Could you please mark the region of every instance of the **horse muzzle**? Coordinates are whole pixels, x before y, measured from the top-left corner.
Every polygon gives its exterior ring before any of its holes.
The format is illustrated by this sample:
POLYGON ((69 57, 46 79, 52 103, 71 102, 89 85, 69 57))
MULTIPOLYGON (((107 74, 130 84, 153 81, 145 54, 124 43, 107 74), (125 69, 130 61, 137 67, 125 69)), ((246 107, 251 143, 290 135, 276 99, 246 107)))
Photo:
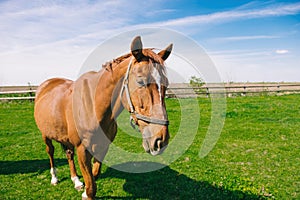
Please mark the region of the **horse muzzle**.
POLYGON ((163 152, 167 147, 169 138, 168 127, 159 125, 150 124, 150 125, 144 128, 143 133, 143 144, 144 150, 154 156, 163 153, 163 152))

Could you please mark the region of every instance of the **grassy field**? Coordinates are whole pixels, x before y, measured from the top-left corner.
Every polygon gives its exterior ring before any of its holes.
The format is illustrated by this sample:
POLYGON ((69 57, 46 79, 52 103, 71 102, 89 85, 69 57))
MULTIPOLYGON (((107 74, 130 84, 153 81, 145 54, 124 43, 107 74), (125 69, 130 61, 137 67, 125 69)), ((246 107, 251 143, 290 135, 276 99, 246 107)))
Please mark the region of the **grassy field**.
MULTIPOLYGON (((199 104, 201 117, 197 134, 188 150, 176 161, 160 170, 148 173, 136 174, 121 172, 107 166, 103 166, 101 178, 97 180, 97 198, 106 199, 300 199, 300 150, 299 146, 300 132, 300 95, 287 95, 283 96, 262 96, 227 98, 226 120, 220 137, 214 149, 204 158, 199 158, 198 154, 210 122, 211 114, 211 107, 210 100, 206 98, 199 98, 199 104)), ((68 165, 64 154, 59 145, 55 143, 56 151, 55 155, 58 172, 59 184, 55 186, 50 186, 49 162, 42 139, 33 119, 33 102, 23 101, 25 102, 0 102, 0 199, 81 199, 81 193, 75 190, 69 177, 68 165)), ((166 99, 170 122, 170 131, 173 139, 180 122, 180 108, 177 99, 166 99)), ((133 146, 138 153, 143 151, 140 139, 122 134, 122 129, 116 139, 115 143, 125 149, 133 146)))

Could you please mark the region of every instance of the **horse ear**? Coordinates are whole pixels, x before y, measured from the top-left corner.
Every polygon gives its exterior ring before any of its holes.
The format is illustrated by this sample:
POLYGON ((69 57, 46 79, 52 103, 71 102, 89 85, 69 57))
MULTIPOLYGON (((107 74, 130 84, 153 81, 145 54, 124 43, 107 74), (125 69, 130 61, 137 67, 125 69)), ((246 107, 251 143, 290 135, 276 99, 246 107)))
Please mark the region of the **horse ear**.
POLYGON ((138 36, 134 38, 131 44, 131 50, 132 54, 136 59, 139 63, 141 61, 144 55, 143 55, 142 51, 143 47, 142 43, 141 38, 142 37, 138 36))
POLYGON ((173 46, 173 44, 170 44, 168 47, 158 53, 159 56, 164 60, 166 60, 169 56, 172 50, 173 46))

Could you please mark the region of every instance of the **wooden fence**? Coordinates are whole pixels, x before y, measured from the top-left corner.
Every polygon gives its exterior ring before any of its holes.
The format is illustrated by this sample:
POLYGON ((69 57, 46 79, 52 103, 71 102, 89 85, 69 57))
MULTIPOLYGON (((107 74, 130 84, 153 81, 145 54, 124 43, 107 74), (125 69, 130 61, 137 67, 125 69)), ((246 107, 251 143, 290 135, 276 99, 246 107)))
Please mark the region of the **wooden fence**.
POLYGON ((221 83, 212 83, 210 84, 206 84, 200 87, 193 87, 188 84, 173 84, 168 88, 167 93, 167 97, 179 97, 177 98, 187 97, 204 96, 208 97, 213 94, 223 94, 229 97, 234 96, 243 96, 259 94, 283 94, 296 93, 300 93, 300 83, 225 83, 227 84, 221 83))
MULTIPOLYGON (((175 98, 173 97, 182 98, 193 97, 204 96, 208 97, 214 94, 220 94, 225 95, 229 97, 234 96, 243 96, 259 94, 279 94, 300 93, 300 83, 245 83, 211 84, 206 84, 200 87, 193 87, 188 84, 182 83, 184 84, 171 84, 166 93, 167 98, 175 98)), ((22 87, 0 87, 0 101, 21 100, 34 100, 36 90, 36 86, 24 86, 22 87)))

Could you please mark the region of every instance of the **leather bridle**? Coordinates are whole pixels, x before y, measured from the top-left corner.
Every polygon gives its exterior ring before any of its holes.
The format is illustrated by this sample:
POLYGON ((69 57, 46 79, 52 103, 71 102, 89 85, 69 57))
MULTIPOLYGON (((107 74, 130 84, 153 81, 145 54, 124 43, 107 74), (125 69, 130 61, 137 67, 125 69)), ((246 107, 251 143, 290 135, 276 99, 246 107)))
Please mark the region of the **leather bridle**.
POLYGON ((130 123, 133 128, 136 128, 137 122, 137 120, 141 120, 145 122, 154 124, 163 125, 169 125, 169 121, 165 119, 161 119, 150 117, 140 114, 135 110, 131 100, 128 83, 129 85, 129 74, 132 63, 133 58, 132 57, 128 65, 127 70, 125 75, 120 93, 120 98, 122 99, 123 92, 125 91, 125 93, 128 105, 129 105, 130 119, 130 123))

